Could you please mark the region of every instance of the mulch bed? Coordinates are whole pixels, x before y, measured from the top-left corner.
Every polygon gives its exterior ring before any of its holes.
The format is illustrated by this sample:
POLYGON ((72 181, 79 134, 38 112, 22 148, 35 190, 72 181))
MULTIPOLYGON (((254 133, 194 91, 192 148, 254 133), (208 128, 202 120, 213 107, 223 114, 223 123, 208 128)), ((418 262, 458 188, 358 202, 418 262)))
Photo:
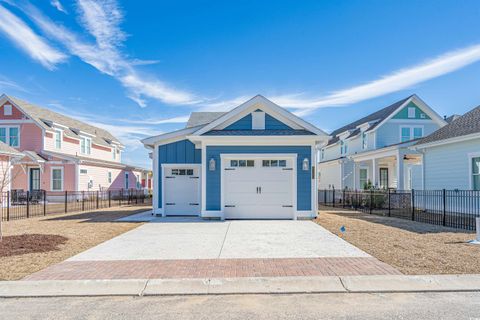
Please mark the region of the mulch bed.
POLYGON ((4 236, 0 242, 0 257, 5 257, 21 255, 32 253, 41 253, 59 250, 59 246, 64 244, 67 242, 68 238, 59 235, 45 234, 25 234, 21 235, 4 236))

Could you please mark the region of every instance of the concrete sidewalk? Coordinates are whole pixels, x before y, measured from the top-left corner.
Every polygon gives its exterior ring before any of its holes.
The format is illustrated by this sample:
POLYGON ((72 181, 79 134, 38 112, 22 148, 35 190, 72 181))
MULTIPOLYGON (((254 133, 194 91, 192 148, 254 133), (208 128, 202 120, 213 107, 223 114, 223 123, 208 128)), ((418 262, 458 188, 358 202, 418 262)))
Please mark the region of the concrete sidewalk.
POLYGON ((480 291, 480 275, 435 275, 417 276, 391 275, 367 276, 315 277, 233 278, 213 279, 176 279, 124 280, 65 280, 31 281, 12 281, 0 282, 0 297, 43 297, 66 296, 145 296, 170 295, 261 294, 314 293, 376 293, 399 292, 441 292, 464 291, 480 291))

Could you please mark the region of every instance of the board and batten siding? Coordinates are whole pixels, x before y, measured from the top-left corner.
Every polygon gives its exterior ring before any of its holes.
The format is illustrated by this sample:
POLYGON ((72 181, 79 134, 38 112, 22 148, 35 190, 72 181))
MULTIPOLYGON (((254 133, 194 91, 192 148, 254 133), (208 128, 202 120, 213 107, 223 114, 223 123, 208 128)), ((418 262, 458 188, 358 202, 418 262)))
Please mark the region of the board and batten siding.
POLYGON ((201 164, 201 149, 195 149, 195 145, 191 142, 187 140, 182 140, 175 142, 159 146, 158 149, 158 168, 159 176, 157 181, 158 189, 158 208, 162 208, 162 174, 161 165, 164 164, 201 164))
POLYGON ((470 180, 470 170, 471 164, 469 161, 469 154, 480 152, 480 139, 476 139, 467 141, 451 143, 445 145, 427 148, 424 155, 425 179, 425 190, 448 189, 452 190, 454 189, 467 190, 471 189, 470 180))
MULTIPOLYGON (((252 115, 251 113, 224 128, 224 130, 252 130, 252 115)), ((267 113, 265 113, 265 130, 293 130, 292 128, 279 120, 273 117, 267 113)))
POLYGON ((220 154, 280 154, 297 154, 297 210, 311 210, 311 201, 312 197, 311 190, 311 163, 311 146, 206 146, 206 158, 208 162, 213 158, 217 164, 214 171, 207 170, 206 175, 206 210, 217 211, 221 210, 221 161, 220 154), (302 170, 302 162, 305 157, 309 159, 310 166, 307 171, 302 170))

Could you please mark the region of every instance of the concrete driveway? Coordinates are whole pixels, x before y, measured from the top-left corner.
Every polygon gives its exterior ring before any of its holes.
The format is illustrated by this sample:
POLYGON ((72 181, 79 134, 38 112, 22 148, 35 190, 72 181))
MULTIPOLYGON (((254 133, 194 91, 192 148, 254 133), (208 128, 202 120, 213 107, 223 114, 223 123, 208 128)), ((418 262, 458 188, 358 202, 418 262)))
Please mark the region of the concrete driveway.
POLYGON ((195 219, 157 219, 114 238, 75 256, 62 263, 50 267, 26 278, 31 280, 50 279, 104 279, 127 278, 199 278, 222 277, 337 275, 398 274, 396 270, 372 257, 356 247, 341 239, 315 223, 308 221, 207 221, 195 219))
POLYGON ((270 258, 308 258, 331 257, 368 257, 369 255, 345 241, 334 235, 322 227, 310 221, 252 221, 196 222, 171 222, 167 219, 146 224, 99 245, 69 259, 69 261, 116 260, 150 260, 159 259, 163 260, 192 259, 233 259, 270 258))

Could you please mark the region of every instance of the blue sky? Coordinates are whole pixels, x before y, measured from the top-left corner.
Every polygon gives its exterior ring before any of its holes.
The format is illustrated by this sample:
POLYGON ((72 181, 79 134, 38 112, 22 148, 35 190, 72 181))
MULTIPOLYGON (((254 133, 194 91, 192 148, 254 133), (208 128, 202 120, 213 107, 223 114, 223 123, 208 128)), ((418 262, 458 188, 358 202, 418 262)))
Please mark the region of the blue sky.
POLYGON ((441 115, 461 114, 480 104, 480 35, 478 31, 480 5, 479 1, 368 1, 166 1, 64 0, 26 1, 0 0, 0 91, 104 127, 120 138, 127 146, 124 156, 124 162, 150 167, 147 152, 138 140, 144 137, 182 128, 190 111, 224 111, 232 108, 256 94, 262 94, 327 131, 334 129, 415 92, 441 115))

